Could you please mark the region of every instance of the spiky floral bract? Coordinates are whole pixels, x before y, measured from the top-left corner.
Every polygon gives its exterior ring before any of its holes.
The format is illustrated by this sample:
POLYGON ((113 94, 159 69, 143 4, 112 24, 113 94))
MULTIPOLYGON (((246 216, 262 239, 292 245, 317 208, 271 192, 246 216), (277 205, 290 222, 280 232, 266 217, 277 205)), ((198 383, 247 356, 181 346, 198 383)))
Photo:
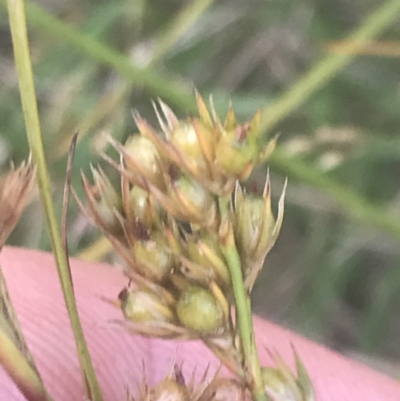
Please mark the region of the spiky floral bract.
POLYGON ((265 387, 267 393, 272 399, 272 401, 316 401, 316 396, 309 376, 304 365, 296 351, 294 350, 296 365, 296 374, 292 372, 282 358, 278 353, 272 354, 272 357, 275 363, 275 367, 266 367, 262 369, 262 374, 265 387))
POLYGON ((246 393, 245 387, 237 379, 231 378, 221 377, 218 371, 209 379, 208 369, 197 384, 193 375, 188 382, 184 377, 181 366, 175 363, 173 363, 166 377, 154 386, 150 386, 147 382, 146 376, 144 372, 142 381, 139 386, 136 396, 128 394, 126 401, 245 401, 246 393))

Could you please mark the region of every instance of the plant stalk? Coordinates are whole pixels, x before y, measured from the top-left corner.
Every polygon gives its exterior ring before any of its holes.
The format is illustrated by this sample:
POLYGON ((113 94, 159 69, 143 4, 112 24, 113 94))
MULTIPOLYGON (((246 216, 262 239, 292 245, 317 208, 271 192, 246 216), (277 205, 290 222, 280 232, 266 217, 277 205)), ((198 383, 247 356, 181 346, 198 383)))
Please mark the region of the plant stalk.
POLYGON ((243 352, 245 368, 247 375, 253 400, 256 401, 270 401, 265 391, 261 373, 261 368, 256 346, 255 341, 250 299, 245 288, 240 259, 235 242, 232 223, 229 207, 230 200, 225 198, 220 198, 219 203, 222 223, 220 235, 222 240, 222 249, 229 268, 231 278, 237 317, 237 323, 243 352))
POLYGON ((37 176, 40 193, 50 234, 53 251, 66 305, 74 334, 80 363, 87 391, 87 398, 94 401, 103 401, 102 395, 90 357, 79 317, 68 265, 67 256, 63 247, 52 197, 51 185, 45 158, 41 134, 31 62, 28 42, 24 0, 7 0, 14 51, 15 63, 18 75, 21 99, 27 133, 33 161, 37 168, 37 176))

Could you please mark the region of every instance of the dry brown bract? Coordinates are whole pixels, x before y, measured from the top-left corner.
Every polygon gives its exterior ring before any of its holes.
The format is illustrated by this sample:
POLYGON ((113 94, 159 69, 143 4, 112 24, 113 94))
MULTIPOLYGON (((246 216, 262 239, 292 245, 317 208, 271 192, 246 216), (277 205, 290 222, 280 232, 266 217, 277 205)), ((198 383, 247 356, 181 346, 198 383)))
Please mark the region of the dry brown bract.
POLYGON ((218 371, 210 380, 207 369, 199 383, 195 383, 193 375, 188 383, 185 380, 180 366, 174 363, 166 377, 161 381, 152 387, 148 386, 145 375, 139 389, 138 397, 134 397, 128 394, 127 401, 246 401, 246 391, 242 384, 236 379, 230 378, 219 377, 218 371))
POLYGON ((3 247, 8 237, 18 222, 25 207, 29 200, 30 196, 35 180, 35 169, 30 161, 27 163, 23 162, 20 167, 16 170, 13 165, 11 171, 4 176, 0 178, 0 249, 3 247))

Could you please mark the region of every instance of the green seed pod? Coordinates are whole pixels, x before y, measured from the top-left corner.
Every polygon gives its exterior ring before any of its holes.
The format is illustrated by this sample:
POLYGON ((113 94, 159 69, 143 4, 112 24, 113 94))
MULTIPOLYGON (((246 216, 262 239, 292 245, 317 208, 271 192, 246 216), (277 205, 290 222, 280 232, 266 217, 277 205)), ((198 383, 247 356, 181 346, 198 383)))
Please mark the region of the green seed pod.
POLYGON ((266 393, 271 396, 274 401, 284 401, 288 400, 299 401, 310 401, 304 399, 299 387, 298 386, 295 377, 287 372, 281 371, 277 369, 269 367, 263 367, 262 370, 262 377, 265 388, 266 393))
POLYGON ((173 312, 168 308, 163 300, 155 294, 151 292, 143 290, 131 290, 133 291, 123 290, 119 296, 121 303, 121 309, 126 319, 139 323, 150 322, 154 321, 159 322, 165 322, 172 323, 175 319, 173 312))
POLYGON ((254 164, 257 160, 259 152, 257 141, 250 137, 248 137, 248 129, 244 126, 239 126, 234 130, 223 134, 217 144, 215 156, 219 166, 226 175, 236 177, 241 179, 246 177, 254 164))
POLYGON ((204 279, 208 281, 211 280, 215 281, 222 286, 226 286, 230 284, 230 276, 229 269, 225 262, 217 241, 212 239, 211 236, 206 233, 206 234, 197 239, 193 238, 188 238, 187 243, 187 250, 190 260, 196 264, 204 268, 204 272, 199 272, 200 278, 202 274, 205 275, 204 279))
POLYGON ((163 281, 171 272, 175 265, 175 258, 169 250, 164 236, 159 232, 155 232, 151 234, 151 239, 147 240, 142 240, 136 241, 133 247, 133 255, 135 260, 139 265, 140 271, 145 277, 159 281, 163 281))
POLYGON ((155 185, 160 188, 164 188, 163 169, 162 159, 156 148, 150 140, 140 135, 134 135, 129 138, 124 147, 126 152, 125 161, 127 168, 134 172, 138 171, 142 174, 155 185))
POLYGON ((272 237, 272 233, 275 225, 275 220, 270 205, 266 205, 265 199, 255 197, 251 195, 245 197, 235 211, 235 236, 242 255, 244 254, 247 257, 256 259, 263 250, 268 249, 272 237))
POLYGON ((174 129, 171 135, 171 143, 175 146, 186 155, 192 159, 193 159, 199 164, 205 166, 205 161, 202 149, 199 143, 196 127, 201 130, 207 130, 199 120, 195 127, 190 121, 181 123, 178 127, 174 129))
POLYGON ((194 215, 199 221, 208 220, 209 215, 213 219, 215 215, 215 201, 213 196, 198 182, 182 174, 180 174, 178 178, 172 177, 171 185, 169 186, 168 193, 171 199, 175 201, 182 206, 181 210, 182 214, 186 214, 189 222, 194 215))
POLYGON ((235 195, 234 229, 236 242, 242 261, 246 278, 245 284, 247 289, 251 290, 263 264, 265 258, 277 240, 283 220, 284 210, 284 201, 286 186, 286 182, 278 203, 278 214, 276 220, 273 215, 271 207, 271 189, 269 177, 267 177, 266 183, 262 197, 251 195, 245 195, 238 184, 236 188, 235 195))
POLYGON ((214 296, 211 292, 203 288, 196 286, 191 286, 183 291, 178 300, 176 306, 177 315, 182 325, 189 329, 196 331, 202 335, 208 335, 217 334, 223 327, 224 323, 223 310, 214 296))
POLYGON ((162 212, 160 205, 156 202, 153 195, 138 186, 134 186, 130 192, 130 202, 129 206, 131 207, 132 215, 143 224, 146 228, 152 228, 159 221, 159 217, 162 212))

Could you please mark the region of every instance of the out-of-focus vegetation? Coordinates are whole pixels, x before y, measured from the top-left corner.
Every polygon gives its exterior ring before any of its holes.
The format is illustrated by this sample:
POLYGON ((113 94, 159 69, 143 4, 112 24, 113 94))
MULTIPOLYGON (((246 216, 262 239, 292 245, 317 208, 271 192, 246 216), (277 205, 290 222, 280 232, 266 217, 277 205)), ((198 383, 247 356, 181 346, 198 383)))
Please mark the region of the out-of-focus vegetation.
MULTIPOLYGON (((266 134, 281 133, 279 149, 269 163, 273 179, 274 194, 279 195, 286 174, 289 178, 286 216, 279 241, 269 257, 254 295, 257 313, 347 353, 374 355, 396 366, 400 358, 400 147, 400 1, 264 0, 212 0, 56 1, 43 0, 26 3, 39 105, 46 150, 54 184, 54 195, 60 209, 65 172, 66 154, 71 137, 77 129, 80 133, 73 174, 74 188, 80 189, 80 169, 88 172, 91 164, 99 162, 98 152, 108 151, 102 133, 110 133, 121 141, 136 130, 130 112, 134 108, 155 124, 150 100, 161 96, 181 116, 193 111, 194 99, 192 90, 195 85, 205 97, 212 92, 217 109, 224 113, 230 98, 239 116, 247 118, 258 108, 264 108, 266 134), (358 47, 347 38, 354 29, 367 23, 369 41, 358 47), (323 58, 329 63, 315 73, 306 90, 298 83, 323 58), (370 20, 369 15, 386 4, 388 9, 370 20), (345 57, 352 57, 351 62, 340 69, 345 57)), ((28 151, 5 8, 2 0, 0 7, 0 170, 7 170, 11 160, 17 163, 26 158, 28 151)), ((11 239, 11 244, 50 250, 40 205, 38 201, 30 207, 11 239)), ((69 231, 70 253, 88 255, 87 250, 99 236, 77 209, 72 207, 69 231)), ((106 249, 103 245, 92 250, 91 256, 114 258, 96 251, 106 249)))

